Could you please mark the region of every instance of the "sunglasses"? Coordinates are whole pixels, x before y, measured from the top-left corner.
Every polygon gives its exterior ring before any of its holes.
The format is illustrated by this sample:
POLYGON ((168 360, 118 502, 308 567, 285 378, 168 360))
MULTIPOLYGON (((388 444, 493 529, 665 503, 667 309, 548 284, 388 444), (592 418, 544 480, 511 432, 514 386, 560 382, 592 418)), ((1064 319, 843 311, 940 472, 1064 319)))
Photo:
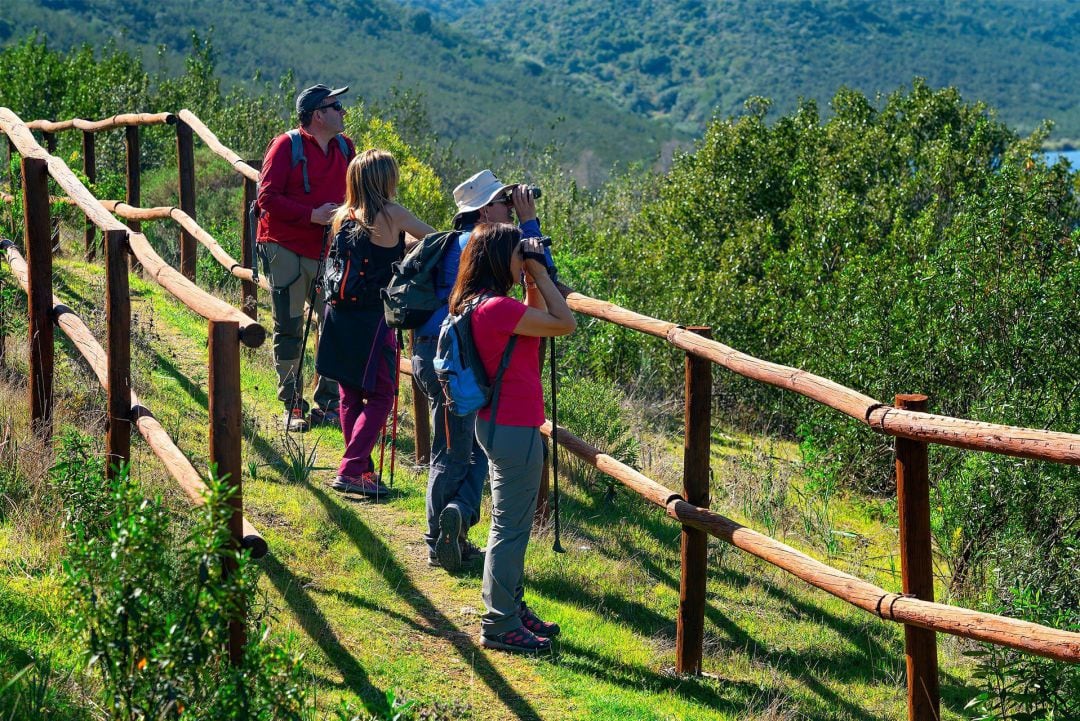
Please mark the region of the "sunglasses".
POLYGON ((332 109, 336 111, 340 112, 344 109, 340 101, 335 101, 335 102, 317 107, 315 110, 319 110, 332 109))

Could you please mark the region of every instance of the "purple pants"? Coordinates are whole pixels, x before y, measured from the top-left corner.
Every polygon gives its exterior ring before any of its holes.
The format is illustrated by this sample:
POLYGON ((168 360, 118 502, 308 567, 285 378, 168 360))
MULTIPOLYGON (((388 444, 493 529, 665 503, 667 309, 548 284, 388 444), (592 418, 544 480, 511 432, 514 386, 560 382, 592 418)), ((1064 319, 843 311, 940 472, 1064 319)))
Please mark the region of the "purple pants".
POLYGON ((345 451, 337 473, 342 476, 358 477, 366 472, 373 471, 372 451, 392 409, 394 398, 394 377, 391 364, 396 362, 396 344, 391 334, 388 342, 372 355, 371 362, 376 364, 374 389, 369 392, 357 387, 339 383, 339 415, 346 444, 345 451))

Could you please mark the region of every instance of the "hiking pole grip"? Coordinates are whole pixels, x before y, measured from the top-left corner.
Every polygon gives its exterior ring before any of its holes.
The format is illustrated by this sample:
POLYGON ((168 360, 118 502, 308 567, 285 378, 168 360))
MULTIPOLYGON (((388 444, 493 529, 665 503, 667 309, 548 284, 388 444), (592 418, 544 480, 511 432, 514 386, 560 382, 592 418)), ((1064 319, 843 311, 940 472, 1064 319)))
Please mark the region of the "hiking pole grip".
POLYGON ((550 341, 551 404, 552 412, 552 466, 554 521, 554 536, 553 551, 557 553, 565 553, 560 536, 560 498, 558 480, 558 423, 557 418, 556 361, 555 338, 551 336, 550 341))

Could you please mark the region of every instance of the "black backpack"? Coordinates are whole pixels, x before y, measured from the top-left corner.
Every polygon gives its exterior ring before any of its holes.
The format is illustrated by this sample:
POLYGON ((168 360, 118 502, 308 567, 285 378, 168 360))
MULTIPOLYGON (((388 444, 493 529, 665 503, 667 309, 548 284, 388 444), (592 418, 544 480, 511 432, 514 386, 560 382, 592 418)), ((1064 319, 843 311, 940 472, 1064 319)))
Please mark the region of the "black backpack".
POLYGON ((437 297, 435 285, 435 270, 451 242, 455 242, 461 231, 454 230, 428 234, 400 261, 394 265, 394 273, 388 286, 382 290, 385 319, 388 326, 401 329, 413 329, 421 327, 444 302, 437 297))
POLYGON ((372 252, 370 238, 355 221, 344 222, 331 241, 326 259, 323 278, 323 289, 325 301, 336 308, 374 308, 380 306, 379 284, 370 282, 368 275, 372 252))

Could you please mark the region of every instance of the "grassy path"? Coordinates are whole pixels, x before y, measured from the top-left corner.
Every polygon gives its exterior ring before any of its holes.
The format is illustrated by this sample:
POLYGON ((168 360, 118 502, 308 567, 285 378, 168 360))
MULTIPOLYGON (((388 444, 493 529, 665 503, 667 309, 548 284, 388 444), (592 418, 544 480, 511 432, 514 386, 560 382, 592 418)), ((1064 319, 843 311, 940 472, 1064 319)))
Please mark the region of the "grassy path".
MULTIPOLYGON (((440 703, 453 708, 455 716, 476 719, 905 719, 902 632, 718 543, 710 547, 705 667, 711 676, 677 679, 668 670, 674 663, 675 614, 678 604, 678 527, 625 492, 606 502, 602 492, 570 483, 564 499, 567 555, 553 554, 549 535, 536 537, 529 550, 527 592, 531 604, 564 627, 563 640, 551 657, 529 658, 485 651, 479 647, 480 566, 453 576, 427 566, 423 542, 425 469, 412 467, 411 424, 402 429, 394 496, 382 503, 344 497, 326 487, 343 449, 339 430, 317 429, 301 437, 307 454, 314 448, 317 468, 305 479, 290 478, 268 346, 242 353, 246 514, 265 535, 272 552, 261 562, 259 613, 280 641, 305 655, 320 707, 330 709, 343 697, 385 714, 387 688, 430 707, 440 703)), ((135 388, 199 468, 206 464, 206 323, 133 277, 135 388)), ((867 541, 856 559, 843 556, 832 561, 891 588, 898 585, 887 562, 867 562, 895 542, 894 529, 868 519, 864 509, 838 502, 835 519, 867 541)), ((942 657, 943 719, 963 718, 962 706, 971 693, 955 645, 945 641, 942 657)), ((716 496, 735 505, 724 510, 737 518, 751 494, 760 492, 716 451, 716 496)), ((65 284, 57 293, 93 307, 102 296, 99 269, 65 262, 65 284)), ((182 506, 184 502, 142 443, 136 444, 139 474, 182 506)), ((666 440, 642 435, 650 450, 644 471, 668 482, 672 467, 666 440)), ((765 471, 792 473, 789 448, 765 471)), ((746 442, 722 435, 716 447, 745 451, 746 442)), ((487 516, 473 531, 472 541, 484 546, 487 516)), ((781 527, 784 541, 807 548, 795 532, 781 527)), ((400 406, 410 409, 405 382, 400 406)))

